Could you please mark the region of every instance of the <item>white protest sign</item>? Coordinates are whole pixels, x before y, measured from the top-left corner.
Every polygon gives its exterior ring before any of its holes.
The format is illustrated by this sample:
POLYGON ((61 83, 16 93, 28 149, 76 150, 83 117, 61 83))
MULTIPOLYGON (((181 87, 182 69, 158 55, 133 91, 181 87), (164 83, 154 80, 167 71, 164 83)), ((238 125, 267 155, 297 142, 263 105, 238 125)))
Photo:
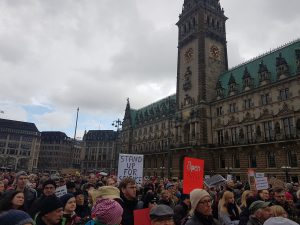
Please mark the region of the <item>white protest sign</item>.
POLYGON ((255 177, 258 178, 263 178, 264 177, 264 173, 255 173, 255 177))
POLYGON ((143 165, 144 157, 143 155, 127 154, 119 154, 118 174, 118 182, 122 180, 123 178, 127 177, 131 177, 135 180, 138 185, 141 185, 143 180, 143 165))
POLYGON ((63 185, 63 186, 56 188, 55 195, 58 197, 60 197, 66 194, 67 194, 67 189, 66 185, 63 185))
POLYGON ((231 174, 227 174, 227 181, 232 181, 232 175, 231 174))
POLYGON ((269 188, 268 179, 267 177, 257 177, 256 180, 256 190, 265 190, 269 188))

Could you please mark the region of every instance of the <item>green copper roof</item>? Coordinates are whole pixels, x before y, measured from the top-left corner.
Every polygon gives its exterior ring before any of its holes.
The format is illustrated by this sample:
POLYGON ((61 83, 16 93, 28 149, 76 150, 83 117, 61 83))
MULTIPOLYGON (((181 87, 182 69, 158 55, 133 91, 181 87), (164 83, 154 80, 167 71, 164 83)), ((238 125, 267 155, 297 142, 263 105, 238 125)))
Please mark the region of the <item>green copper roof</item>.
POLYGON ((132 126, 135 127, 139 124, 140 124, 166 116, 170 115, 175 113, 176 103, 176 94, 174 94, 149 105, 144 107, 140 109, 131 109, 130 113, 131 113, 132 126))
POLYGON ((246 67, 250 75, 253 80, 253 86, 254 88, 259 86, 259 78, 258 74, 259 68, 259 64, 263 63, 267 68, 271 75, 271 81, 272 83, 277 81, 276 64, 276 58, 279 57, 280 52, 282 56, 286 61, 289 67, 290 76, 295 76, 297 72, 296 55, 295 51, 300 49, 300 39, 292 42, 278 48, 272 51, 268 52, 249 61, 232 68, 219 76, 219 82, 224 90, 224 97, 228 97, 228 85, 233 78, 237 85, 237 89, 238 93, 243 92, 243 78, 246 67))

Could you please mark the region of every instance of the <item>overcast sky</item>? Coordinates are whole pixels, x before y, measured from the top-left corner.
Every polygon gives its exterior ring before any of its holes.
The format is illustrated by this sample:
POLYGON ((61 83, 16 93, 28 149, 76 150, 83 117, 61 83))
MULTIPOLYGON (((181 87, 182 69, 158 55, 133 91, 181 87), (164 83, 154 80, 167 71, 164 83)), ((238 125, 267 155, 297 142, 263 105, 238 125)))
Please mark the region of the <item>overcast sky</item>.
MULTIPOLYGON (((82 136, 84 130, 101 129, 113 129, 111 122, 118 118, 123 119, 126 101, 129 96, 132 108, 139 108, 176 92, 177 30, 176 24, 184 0, 0 0, 0 112, 0 118, 34 122, 40 131, 62 131, 73 138, 75 125, 76 109, 80 107, 77 136, 82 136)), ((300 0, 220 0, 227 17, 227 32, 229 64, 233 66, 300 37, 300 0)))

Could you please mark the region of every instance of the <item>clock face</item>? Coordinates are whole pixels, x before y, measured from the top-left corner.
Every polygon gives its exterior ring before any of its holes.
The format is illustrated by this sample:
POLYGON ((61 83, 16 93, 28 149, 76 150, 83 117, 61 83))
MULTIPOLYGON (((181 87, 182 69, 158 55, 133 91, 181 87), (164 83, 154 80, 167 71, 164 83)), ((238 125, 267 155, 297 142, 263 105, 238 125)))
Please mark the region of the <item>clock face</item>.
POLYGON ((211 56, 216 59, 219 58, 220 54, 220 51, 217 46, 213 45, 212 45, 210 49, 211 56))
POLYGON ((185 51, 184 55, 184 59, 186 63, 188 63, 192 61, 194 53, 193 48, 189 48, 185 51))

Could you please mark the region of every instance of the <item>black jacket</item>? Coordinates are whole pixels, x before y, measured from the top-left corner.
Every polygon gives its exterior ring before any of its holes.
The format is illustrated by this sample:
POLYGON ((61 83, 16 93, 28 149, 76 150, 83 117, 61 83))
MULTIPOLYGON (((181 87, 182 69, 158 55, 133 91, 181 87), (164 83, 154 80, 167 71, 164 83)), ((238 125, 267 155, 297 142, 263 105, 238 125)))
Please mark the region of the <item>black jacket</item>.
POLYGON ((189 208, 185 203, 181 202, 181 203, 175 206, 174 211, 174 219, 175 225, 181 225, 181 221, 188 215, 189 209, 189 208))
POLYGON ((138 200, 130 200, 126 199, 121 193, 121 197, 123 201, 120 203, 123 209, 122 221, 121 224, 124 225, 134 225, 134 217, 133 212, 137 207, 138 200))

